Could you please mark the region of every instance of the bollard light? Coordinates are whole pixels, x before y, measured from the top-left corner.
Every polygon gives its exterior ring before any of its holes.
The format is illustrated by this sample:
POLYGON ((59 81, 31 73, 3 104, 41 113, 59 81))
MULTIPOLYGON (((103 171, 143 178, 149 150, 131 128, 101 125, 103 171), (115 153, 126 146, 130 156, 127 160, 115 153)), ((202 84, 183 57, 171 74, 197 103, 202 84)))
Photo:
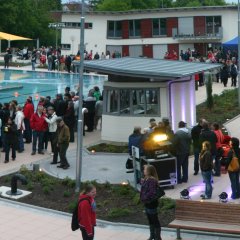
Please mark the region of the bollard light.
POLYGON ((222 192, 219 196, 219 202, 223 203, 227 203, 228 201, 228 194, 226 192, 222 192))
POLYGON ((181 191, 180 194, 180 199, 189 200, 190 198, 188 189, 185 189, 181 191))

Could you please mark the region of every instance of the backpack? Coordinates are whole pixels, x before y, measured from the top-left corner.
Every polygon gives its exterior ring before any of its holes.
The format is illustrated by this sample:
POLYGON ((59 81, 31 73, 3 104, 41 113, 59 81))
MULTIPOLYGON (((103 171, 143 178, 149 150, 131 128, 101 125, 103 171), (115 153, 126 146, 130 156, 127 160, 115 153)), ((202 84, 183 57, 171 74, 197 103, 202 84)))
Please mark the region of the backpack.
POLYGON ((231 67, 231 73, 230 71, 231 75, 236 76, 238 75, 238 71, 236 66, 234 65, 236 64, 232 64, 231 67))
POLYGON ((75 231, 79 229, 80 228, 78 220, 78 209, 79 205, 82 201, 87 200, 91 206, 90 200, 86 198, 82 198, 84 199, 79 200, 77 205, 74 209, 72 215, 71 227, 72 231, 75 231))

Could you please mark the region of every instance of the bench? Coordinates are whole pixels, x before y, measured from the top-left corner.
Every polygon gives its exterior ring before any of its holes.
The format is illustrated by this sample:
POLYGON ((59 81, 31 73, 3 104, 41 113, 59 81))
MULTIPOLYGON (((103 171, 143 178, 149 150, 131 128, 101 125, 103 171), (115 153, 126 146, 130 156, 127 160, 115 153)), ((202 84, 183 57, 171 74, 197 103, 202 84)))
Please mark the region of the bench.
POLYGON ((181 229, 219 233, 240 235, 240 204, 222 203, 218 203, 203 201, 181 200, 176 200, 175 220, 168 225, 168 227, 176 229, 177 239, 180 240, 181 238, 181 229))

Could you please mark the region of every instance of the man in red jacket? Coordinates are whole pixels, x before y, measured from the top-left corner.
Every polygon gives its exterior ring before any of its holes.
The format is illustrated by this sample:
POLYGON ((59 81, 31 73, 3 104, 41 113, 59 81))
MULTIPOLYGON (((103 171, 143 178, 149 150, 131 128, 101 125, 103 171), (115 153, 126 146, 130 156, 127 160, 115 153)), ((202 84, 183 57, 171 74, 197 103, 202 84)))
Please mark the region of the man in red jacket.
POLYGON ((47 129, 48 126, 45 120, 46 116, 43 112, 43 108, 44 109, 42 105, 38 105, 37 110, 32 116, 30 120, 30 124, 32 131, 33 139, 32 150, 32 154, 30 155, 35 155, 36 153, 36 146, 38 140, 38 153, 40 154, 44 154, 43 149, 43 139, 44 133, 47 129))
POLYGON ((85 188, 82 194, 80 195, 78 209, 78 220, 81 232, 82 232, 82 236, 83 240, 93 240, 94 238, 94 228, 96 225, 96 204, 94 199, 96 195, 96 188, 94 185, 90 184, 85 187, 85 188))
POLYGON ((30 126, 30 121, 31 117, 34 113, 34 107, 32 102, 30 98, 28 98, 25 103, 23 111, 25 119, 24 117, 25 130, 24 133, 24 138, 26 139, 26 143, 31 143, 32 141, 32 130, 30 126))

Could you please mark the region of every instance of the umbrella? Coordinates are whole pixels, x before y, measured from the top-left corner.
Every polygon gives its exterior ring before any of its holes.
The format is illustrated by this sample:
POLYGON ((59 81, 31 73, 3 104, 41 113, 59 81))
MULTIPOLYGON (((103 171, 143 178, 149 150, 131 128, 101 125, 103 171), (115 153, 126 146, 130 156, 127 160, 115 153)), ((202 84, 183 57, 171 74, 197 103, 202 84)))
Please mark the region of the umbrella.
POLYGON ((18 40, 32 40, 32 39, 19 36, 6 33, 2 32, 0 32, 0 39, 3 40, 13 41, 18 40))

